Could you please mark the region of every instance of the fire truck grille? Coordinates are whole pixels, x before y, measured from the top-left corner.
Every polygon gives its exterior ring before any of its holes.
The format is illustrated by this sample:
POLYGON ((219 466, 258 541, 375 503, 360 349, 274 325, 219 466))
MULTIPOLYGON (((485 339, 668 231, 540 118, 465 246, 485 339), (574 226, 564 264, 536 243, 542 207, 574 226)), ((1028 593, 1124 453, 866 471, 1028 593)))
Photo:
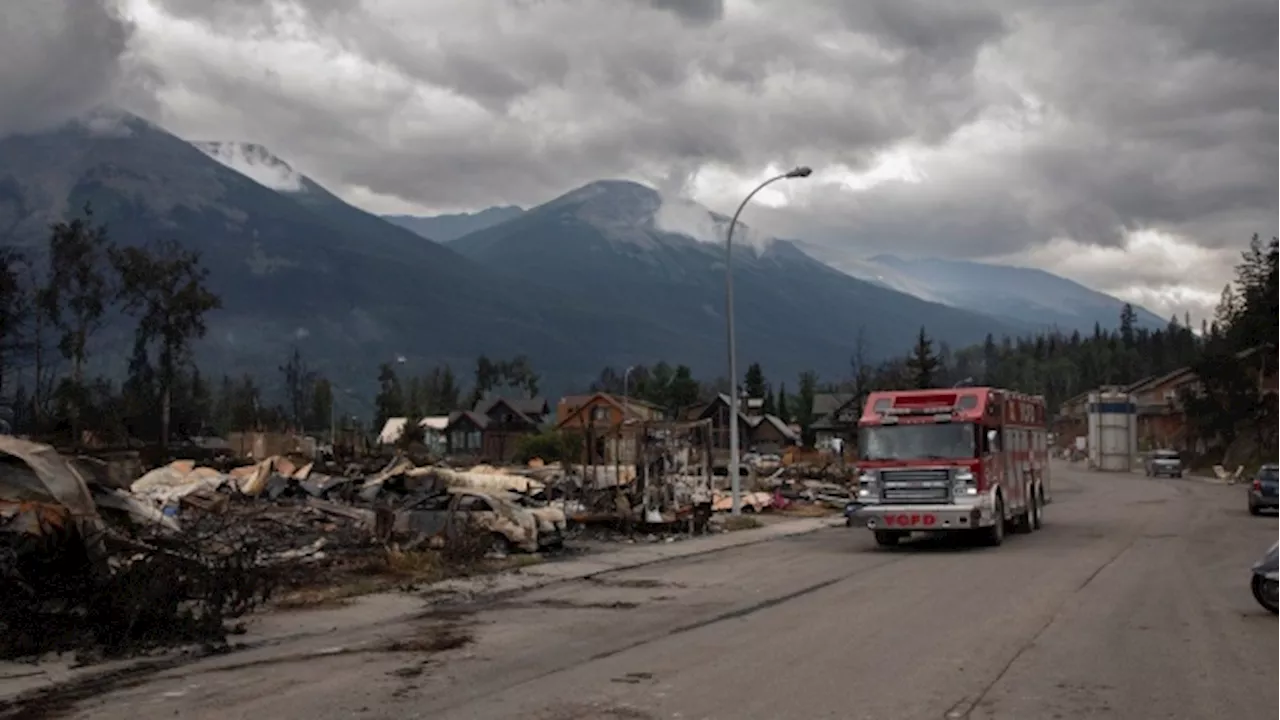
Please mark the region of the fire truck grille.
POLYGON ((912 470, 884 470, 881 475, 881 499, 886 502, 907 503, 930 503, 949 502, 951 495, 949 470, 943 469, 912 470))

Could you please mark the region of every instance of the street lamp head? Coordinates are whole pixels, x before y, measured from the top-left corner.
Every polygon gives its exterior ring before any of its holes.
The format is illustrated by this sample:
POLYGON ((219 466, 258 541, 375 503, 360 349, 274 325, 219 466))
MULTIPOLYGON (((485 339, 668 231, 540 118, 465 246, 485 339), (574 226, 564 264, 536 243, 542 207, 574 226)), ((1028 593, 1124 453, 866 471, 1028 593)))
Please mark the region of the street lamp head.
POLYGON ((798 166, 786 174, 786 178, 804 178, 809 177, 812 173, 812 169, 807 166, 798 166))

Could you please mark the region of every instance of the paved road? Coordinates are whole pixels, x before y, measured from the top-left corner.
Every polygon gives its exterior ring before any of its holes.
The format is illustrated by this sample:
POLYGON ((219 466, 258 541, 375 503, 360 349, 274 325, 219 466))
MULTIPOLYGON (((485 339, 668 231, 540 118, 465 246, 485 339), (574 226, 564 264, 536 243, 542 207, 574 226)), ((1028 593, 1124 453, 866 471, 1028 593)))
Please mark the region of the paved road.
POLYGON ((867 533, 836 529, 624 572, 536 591, 495 606, 425 614, 411 626, 381 628, 377 637, 328 637, 329 652, 303 661, 235 655, 150 677, 144 683, 83 701, 69 712, 80 718, 393 718, 565 720, 748 719, 1061 719, 1086 717, 1134 719, 1275 718, 1277 713, 1277 621, 1254 604, 1247 587, 1247 568, 1277 535, 1277 520, 1247 516, 1242 489, 1181 480, 1091 474, 1059 468, 1044 530, 1030 536, 1014 536, 998 550, 927 544, 890 551, 877 550, 867 533))

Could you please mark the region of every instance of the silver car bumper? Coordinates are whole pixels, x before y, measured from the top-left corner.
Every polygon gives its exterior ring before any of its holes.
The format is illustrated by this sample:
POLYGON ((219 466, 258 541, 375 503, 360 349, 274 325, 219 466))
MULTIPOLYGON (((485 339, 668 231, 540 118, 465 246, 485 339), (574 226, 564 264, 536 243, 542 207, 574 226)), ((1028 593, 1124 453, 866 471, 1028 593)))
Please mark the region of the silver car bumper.
POLYGON ((856 527, 860 525, 872 530, 889 530, 929 532, 959 530, 988 527, 995 523, 994 510, 981 504, 914 504, 906 505, 874 504, 861 507, 852 514, 849 525, 856 527))

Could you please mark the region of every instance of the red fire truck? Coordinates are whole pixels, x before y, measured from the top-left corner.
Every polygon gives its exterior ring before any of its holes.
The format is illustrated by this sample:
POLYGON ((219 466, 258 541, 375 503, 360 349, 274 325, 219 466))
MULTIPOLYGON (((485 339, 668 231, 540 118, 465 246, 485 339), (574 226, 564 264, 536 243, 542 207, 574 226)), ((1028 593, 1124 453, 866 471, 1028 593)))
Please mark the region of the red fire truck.
POLYGON ((879 546, 892 546, 913 532, 959 531, 976 534, 985 545, 1001 545, 1007 530, 1030 532, 1040 529, 1044 505, 1051 500, 1047 441, 1047 419, 1044 398, 995 388, 964 387, 945 389, 870 392, 858 425, 859 483, 856 502, 848 509, 849 525, 872 529, 879 546))

